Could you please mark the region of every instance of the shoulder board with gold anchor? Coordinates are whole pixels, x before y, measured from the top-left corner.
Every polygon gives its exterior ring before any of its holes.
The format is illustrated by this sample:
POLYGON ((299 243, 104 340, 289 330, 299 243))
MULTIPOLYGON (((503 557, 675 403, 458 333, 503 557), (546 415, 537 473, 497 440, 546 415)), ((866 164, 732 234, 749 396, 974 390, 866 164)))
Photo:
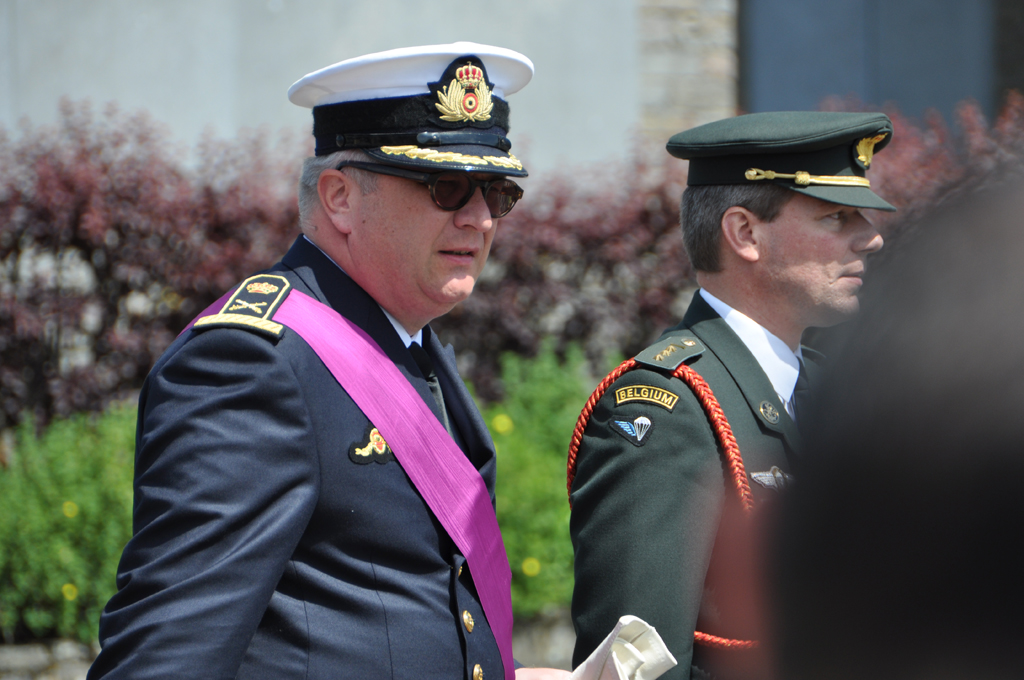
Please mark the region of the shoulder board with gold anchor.
POLYGON ((194 324, 193 328, 198 331, 214 328, 240 328, 258 332, 273 338, 280 337, 284 329, 283 325, 272 321, 272 316, 286 298, 292 286, 284 276, 271 274, 261 274, 249 278, 242 282, 218 313, 201 317, 194 324))
POLYGON ((661 339, 638 354, 635 358, 636 363, 662 370, 673 371, 686 361, 703 353, 706 348, 698 339, 689 334, 671 336, 661 339))

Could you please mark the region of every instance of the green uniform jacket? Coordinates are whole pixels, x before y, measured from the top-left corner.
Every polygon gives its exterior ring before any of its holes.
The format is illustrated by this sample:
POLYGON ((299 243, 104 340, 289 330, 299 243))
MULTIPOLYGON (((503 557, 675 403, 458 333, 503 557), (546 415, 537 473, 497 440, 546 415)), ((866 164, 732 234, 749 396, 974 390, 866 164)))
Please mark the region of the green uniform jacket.
POLYGON ((743 651, 710 652, 693 642, 694 630, 729 638, 747 639, 756 633, 748 616, 754 595, 747 581, 726 567, 741 565, 749 554, 737 549, 725 528, 738 523, 722 519, 740 515, 738 493, 724 472, 724 461, 703 408, 687 385, 669 374, 681 357, 708 382, 733 429, 757 506, 776 495, 799 447, 798 432, 765 373, 741 340, 700 295, 696 294, 681 324, 667 331, 653 348, 662 347, 671 335, 682 350, 670 356, 668 370, 646 366, 626 373, 605 392, 594 410, 577 455, 577 469, 571 492, 573 506, 570 528, 575 555, 575 585, 571 612, 578 637, 572 665, 581 664, 624 614, 639 616, 657 629, 679 664, 662 678, 679 680, 692 677, 728 678, 737 674, 733 661, 743 651))

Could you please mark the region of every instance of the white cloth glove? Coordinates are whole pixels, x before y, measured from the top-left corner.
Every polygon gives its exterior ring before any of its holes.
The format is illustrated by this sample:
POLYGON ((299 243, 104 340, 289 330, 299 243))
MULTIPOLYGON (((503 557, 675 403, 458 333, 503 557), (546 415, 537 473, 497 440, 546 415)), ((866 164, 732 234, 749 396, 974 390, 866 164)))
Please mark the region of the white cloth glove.
POLYGON ((571 680, 653 680, 678 664, 654 628, 635 616, 627 615, 621 617, 612 631, 594 651, 571 675, 571 680))

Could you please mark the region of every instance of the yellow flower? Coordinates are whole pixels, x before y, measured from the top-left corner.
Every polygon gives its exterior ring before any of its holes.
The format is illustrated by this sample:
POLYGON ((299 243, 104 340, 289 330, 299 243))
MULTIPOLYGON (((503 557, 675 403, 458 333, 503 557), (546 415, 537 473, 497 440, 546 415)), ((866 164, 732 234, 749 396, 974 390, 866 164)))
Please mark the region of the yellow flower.
POLYGON ((514 427, 512 419, 506 414, 502 413, 495 416, 492 420, 492 426, 497 433, 502 435, 507 434, 512 431, 514 427))
POLYGON ((62 507, 64 515, 69 518, 73 518, 78 514, 79 510, 77 504, 71 501, 64 502, 62 507))
POLYGON ((78 595, 78 590, 76 586, 72 584, 68 583, 62 586, 61 591, 63 595, 67 600, 72 601, 76 599, 78 595))
POLYGON ((521 567, 524 574, 529 577, 534 577, 538 575, 541 569, 541 564, 535 557, 528 557, 523 560, 521 567))

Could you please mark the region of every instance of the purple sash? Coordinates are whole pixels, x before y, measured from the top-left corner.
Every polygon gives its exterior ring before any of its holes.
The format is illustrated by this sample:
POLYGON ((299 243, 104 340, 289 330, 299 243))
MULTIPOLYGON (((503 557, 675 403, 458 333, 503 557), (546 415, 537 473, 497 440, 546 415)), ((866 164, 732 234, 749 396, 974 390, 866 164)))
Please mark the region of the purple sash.
MULTIPOLYGON (((499 648, 507 680, 514 680, 515 675, 511 644, 513 621, 510 594, 511 573, 493 506, 482 478, 408 380, 373 340, 364 331, 329 307, 293 289, 273 315, 273 321, 290 328, 306 341, 360 409, 380 432, 417 490, 467 560, 486 616, 499 648)), ((199 316, 216 311, 230 297, 229 293, 199 316)))

